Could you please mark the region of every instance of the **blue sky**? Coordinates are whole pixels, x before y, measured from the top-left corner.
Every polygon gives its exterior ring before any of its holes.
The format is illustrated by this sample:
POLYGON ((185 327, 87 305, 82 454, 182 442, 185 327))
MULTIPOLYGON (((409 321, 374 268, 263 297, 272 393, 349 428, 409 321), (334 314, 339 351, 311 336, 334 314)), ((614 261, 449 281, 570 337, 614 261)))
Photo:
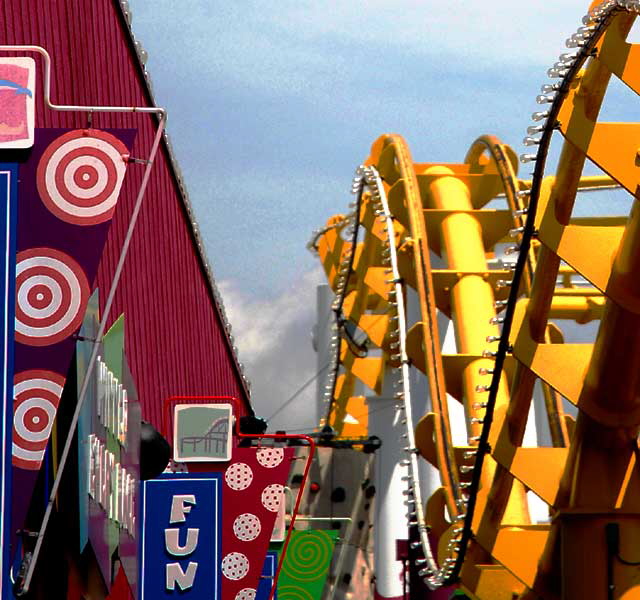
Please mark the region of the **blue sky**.
MULTIPOLYGON (((309 342, 318 265, 305 246, 313 229, 321 227, 331 215, 345 211, 352 174, 376 137, 385 132, 401 133, 408 140, 415 161, 460 162, 475 137, 492 132, 519 152, 541 83, 547 83, 546 71, 565 50, 564 42, 579 26, 589 2, 573 0, 528 3, 498 0, 489 3, 476 0, 312 3, 308 2, 218 2, 210 0, 130 0, 134 31, 149 55, 148 63, 158 103, 169 110, 168 127, 190 194, 215 274, 223 292, 240 352, 253 382, 255 408, 266 416, 315 372, 314 359, 309 342)), ((276 426, 313 424, 304 415, 311 396, 303 394, 276 426)))

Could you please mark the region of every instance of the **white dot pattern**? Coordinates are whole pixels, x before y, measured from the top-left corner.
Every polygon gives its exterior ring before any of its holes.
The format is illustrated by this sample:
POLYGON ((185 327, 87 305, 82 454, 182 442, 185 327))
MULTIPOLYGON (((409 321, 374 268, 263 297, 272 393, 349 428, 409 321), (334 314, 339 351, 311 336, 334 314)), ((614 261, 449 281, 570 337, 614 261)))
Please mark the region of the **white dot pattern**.
POLYGON ((234 581, 239 580, 245 577, 249 570, 249 560, 244 554, 237 552, 231 552, 225 556, 222 562, 222 572, 225 577, 234 581))
POLYGON ((254 600, 256 597, 256 590, 252 588, 244 588, 239 591, 236 595, 234 600, 254 600))
POLYGON ((262 505, 271 512, 278 512, 283 492, 283 486, 279 484, 271 484, 264 488, 261 497, 262 505))
POLYGON ((237 538, 242 541, 251 541, 257 538, 261 530, 261 524, 259 519, 256 515, 249 513, 243 513, 236 518, 233 525, 233 531, 237 538))
POLYGON ((257 460, 262 467, 269 468, 274 468, 281 464, 284 457, 284 448, 262 448, 257 451, 257 460))
POLYGON ((242 463, 234 463, 227 468, 225 475, 225 481, 230 488, 236 491, 246 490, 253 481, 253 473, 249 465, 242 463))

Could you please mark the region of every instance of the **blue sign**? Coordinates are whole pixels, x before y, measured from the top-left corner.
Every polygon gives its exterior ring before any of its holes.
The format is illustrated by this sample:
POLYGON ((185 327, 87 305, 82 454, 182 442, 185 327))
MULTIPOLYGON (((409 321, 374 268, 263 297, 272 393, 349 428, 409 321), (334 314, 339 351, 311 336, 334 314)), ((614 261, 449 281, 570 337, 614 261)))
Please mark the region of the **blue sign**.
POLYGON ((13 164, 0 164, 0 207, 5 207, 0 209, 0 243, 3 253, 0 270, 0 293, 2 301, 2 308, 0 312, 0 360, 2 364, 2 377, 0 423, 0 433, 2 437, 0 467, 0 571, 2 579, 0 586, 0 600, 13 598, 8 574, 10 570, 11 506, 12 449, 13 413, 13 346, 15 314, 15 237, 16 227, 18 166, 13 164))
POLYGON ((221 572, 221 521, 222 509, 221 474, 176 473, 164 474, 157 479, 144 481, 141 485, 140 524, 140 555, 139 600, 153 600, 178 597, 182 600, 221 600, 221 572))
MULTIPOLYGON (((278 562, 278 553, 275 551, 269 551, 266 556, 260 581, 257 589, 256 600, 269 600, 270 595, 275 578, 278 562)), ((277 600, 277 591, 275 592, 273 600, 277 600)))

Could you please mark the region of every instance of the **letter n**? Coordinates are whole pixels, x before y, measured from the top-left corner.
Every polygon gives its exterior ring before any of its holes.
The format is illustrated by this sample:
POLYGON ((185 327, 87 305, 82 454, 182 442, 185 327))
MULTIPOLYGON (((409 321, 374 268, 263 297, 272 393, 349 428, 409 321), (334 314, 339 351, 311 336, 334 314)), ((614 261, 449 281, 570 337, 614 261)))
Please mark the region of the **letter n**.
POLYGON ((182 571, 180 564, 176 562, 177 563, 170 563, 166 565, 166 590, 174 590, 176 583, 181 590, 190 589, 193 585, 198 565, 196 562, 189 562, 186 572, 182 571))

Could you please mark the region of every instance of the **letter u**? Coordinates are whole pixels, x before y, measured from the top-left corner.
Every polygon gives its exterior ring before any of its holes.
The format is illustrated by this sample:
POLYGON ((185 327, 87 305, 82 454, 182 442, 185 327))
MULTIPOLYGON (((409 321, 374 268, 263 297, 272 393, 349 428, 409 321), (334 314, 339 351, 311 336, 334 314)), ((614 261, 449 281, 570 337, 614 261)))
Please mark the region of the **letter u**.
POLYGON ((187 529, 187 536, 184 546, 180 546, 179 539, 180 530, 177 528, 167 528, 165 531, 165 543, 167 551, 174 556, 186 556, 192 553, 195 549, 197 547, 199 534, 199 529, 195 528, 191 528, 187 529))

